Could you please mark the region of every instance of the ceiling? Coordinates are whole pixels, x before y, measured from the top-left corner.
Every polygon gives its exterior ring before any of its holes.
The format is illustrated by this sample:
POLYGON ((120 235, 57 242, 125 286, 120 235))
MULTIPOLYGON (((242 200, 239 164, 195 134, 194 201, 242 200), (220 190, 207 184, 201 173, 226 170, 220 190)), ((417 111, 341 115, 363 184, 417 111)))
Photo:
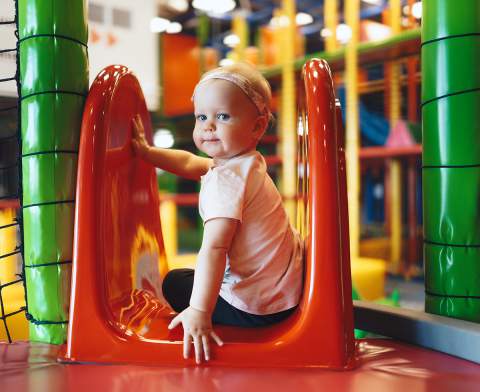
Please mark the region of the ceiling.
MULTIPOLYGON (((209 15, 213 23, 224 22, 229 27, 234 12, 242 10, 246 13, 246 19, 253 28, 258 26, 267 24, 272 17, 274 8, 280 8, 282 4, 282 0, 235 0, 236 4, 236 8, 231 12, 221 15, 209 15)), ((173 9, 169 5, 170 0, 157 0, 159 16, 182 23, 185 33, 193 32, 197 24, 197 18, 199 11, 195 10, 191 5, 191 1, 188 1, 189 5, 186 11, 180 12, 173 9)), ((312 24, 303 27, 304 33, 308 34, 318 30, 320 26, 323 26, 323 10, 324 0, 296 0, 296 11, 310 14, 314 20, 312 24)), ((379 15, 388 4, 388 0, 361 0, 361 18, 374 18, 379 15), (377 2, 376 6, 371 4, 372 1, 377 2)), ((344 0, 338 0, 339 8, 339 16, 342 20, 343 6, 344 0)))
MULTIPOLYGON (((244 10, 252 35, 252 41, 254 33, 259 26, 268 24, 272 17, 274 8, 280 8, 282 4, 282 0, 236 0, 236 8, 231 12, 221 15, 209 15, 210 19, 210 31, 207 46, 211 46, 224 53, 231 49, 223 44, 223 38, 230 32, 232 16, 234 12, 244 10)), ((323 27, 323 10, 324 0, 296 0, 296 11, 310 14, 313 18, 313 22, 299 28, 306 38, 307 52, 316 51, 323 49, 323 43, 319 36, 320 32, 323 27)), ((184 34, 195 35, 197 28, 199 11, 194 9, 191 4, 191 0, 188 1, 188 10, 181 12, 174 10, 170 5, 171 0, 157 0, 158 6, 158 16, 163 17, 182 24, 184 34)), ((376 5, 369 4, 374 0, 361 0, 361 18, 369 18, 374 19, 379 18, 383 9, 388 5, 388 0, 378 0, 376 5)), ((340 23, 343 19, 343 6, 344 0, 338 0, 340 23)))

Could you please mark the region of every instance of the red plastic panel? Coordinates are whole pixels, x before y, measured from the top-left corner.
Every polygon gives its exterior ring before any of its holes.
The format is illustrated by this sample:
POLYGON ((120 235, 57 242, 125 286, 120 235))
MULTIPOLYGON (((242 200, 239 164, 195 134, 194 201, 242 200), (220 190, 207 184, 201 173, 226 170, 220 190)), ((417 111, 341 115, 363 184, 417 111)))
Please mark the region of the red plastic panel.
MULTIPOLYGON (((158 212, 158 196, 154 168, 134 157, 130 151, 131 120, 138 112, 149 125, 145 103, 137 80, 125 67, 111 66, 100 73, 93 85, 86 103, 82 128, 79 161, 73 278, 68 342, 64 359, 73 361, 149 363, 176 365, 194 364, 193 359, 187 363, 182 356, 182 332, 179 328, 170 334, 166 328, 171 317, 162 312, 161 297, 158 289, 166 266, 158 212)), ((225 346, 216 349, 210 364, 234 366, 310 366, 344 368, 351 366, 354 352, 351 290, 348 249, 348 231, 341 234, 346 216, 346 196, 341 196, 339 188, 335 101, 331 74, 326 61, 312 60, 304 67, 305 101, 308 112, 305 134, 308 158, 305 163, 308 183, 307 192, 306 266, 304 292, 298 311, 288 320, 271 327, 251 329, 215 326, 216 331, 225 342, 225 346)), ((147 135, 151 139, 151 129, 147 126, 147 135)))

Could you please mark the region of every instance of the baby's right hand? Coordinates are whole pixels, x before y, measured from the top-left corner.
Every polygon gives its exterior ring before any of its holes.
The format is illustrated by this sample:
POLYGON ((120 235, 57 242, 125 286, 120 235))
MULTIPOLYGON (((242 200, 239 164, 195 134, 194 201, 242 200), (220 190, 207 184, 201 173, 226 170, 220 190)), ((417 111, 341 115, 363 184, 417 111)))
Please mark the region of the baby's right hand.
POLYGON ((145 133, 142 121, 140 115, 136 115, 132 120, 133 127, 132 140, 132 147, 135 154, 141 157, 145 156, 150 146, 145 136, 145 133))

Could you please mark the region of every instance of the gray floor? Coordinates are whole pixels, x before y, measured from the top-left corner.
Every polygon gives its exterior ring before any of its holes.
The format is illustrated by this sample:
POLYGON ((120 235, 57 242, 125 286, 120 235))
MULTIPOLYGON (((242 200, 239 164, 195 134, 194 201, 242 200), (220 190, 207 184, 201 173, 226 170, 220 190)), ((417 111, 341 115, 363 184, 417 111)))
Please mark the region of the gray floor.
POLYGON ((405 280, 402 278, 387 276, 385 287, 386 295, 389 296, 394 289, 398 289, 400 296, 400 307, 405 308, 416 310, 423 310, 425 297, 424 290, 424 284, 423 280, 416 279, 410 280, 405 280))

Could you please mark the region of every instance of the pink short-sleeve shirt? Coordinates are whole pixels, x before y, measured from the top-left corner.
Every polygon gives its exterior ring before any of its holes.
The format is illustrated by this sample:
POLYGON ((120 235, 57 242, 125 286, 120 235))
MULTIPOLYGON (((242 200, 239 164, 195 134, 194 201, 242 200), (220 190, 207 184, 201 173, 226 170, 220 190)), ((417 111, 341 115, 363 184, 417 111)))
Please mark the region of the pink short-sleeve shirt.
POLYGON ((291 226, 283 206, 281 197, 272 180, 267 173, 265 161, 259 152, 253 151, 233 158, 220 166, 213 167, 201 179, 201 188, 199 198, 199 211, 204 223, 213 218, 229 218, 238 220, 239 224, 227 256, 227 264, 220 292, 220 296, 233 306, 248 313, 262 315, 275 313, 292 308, 298 304, 301 295, 303 271, 303 255, 302 242, 298 234, 291 226))

